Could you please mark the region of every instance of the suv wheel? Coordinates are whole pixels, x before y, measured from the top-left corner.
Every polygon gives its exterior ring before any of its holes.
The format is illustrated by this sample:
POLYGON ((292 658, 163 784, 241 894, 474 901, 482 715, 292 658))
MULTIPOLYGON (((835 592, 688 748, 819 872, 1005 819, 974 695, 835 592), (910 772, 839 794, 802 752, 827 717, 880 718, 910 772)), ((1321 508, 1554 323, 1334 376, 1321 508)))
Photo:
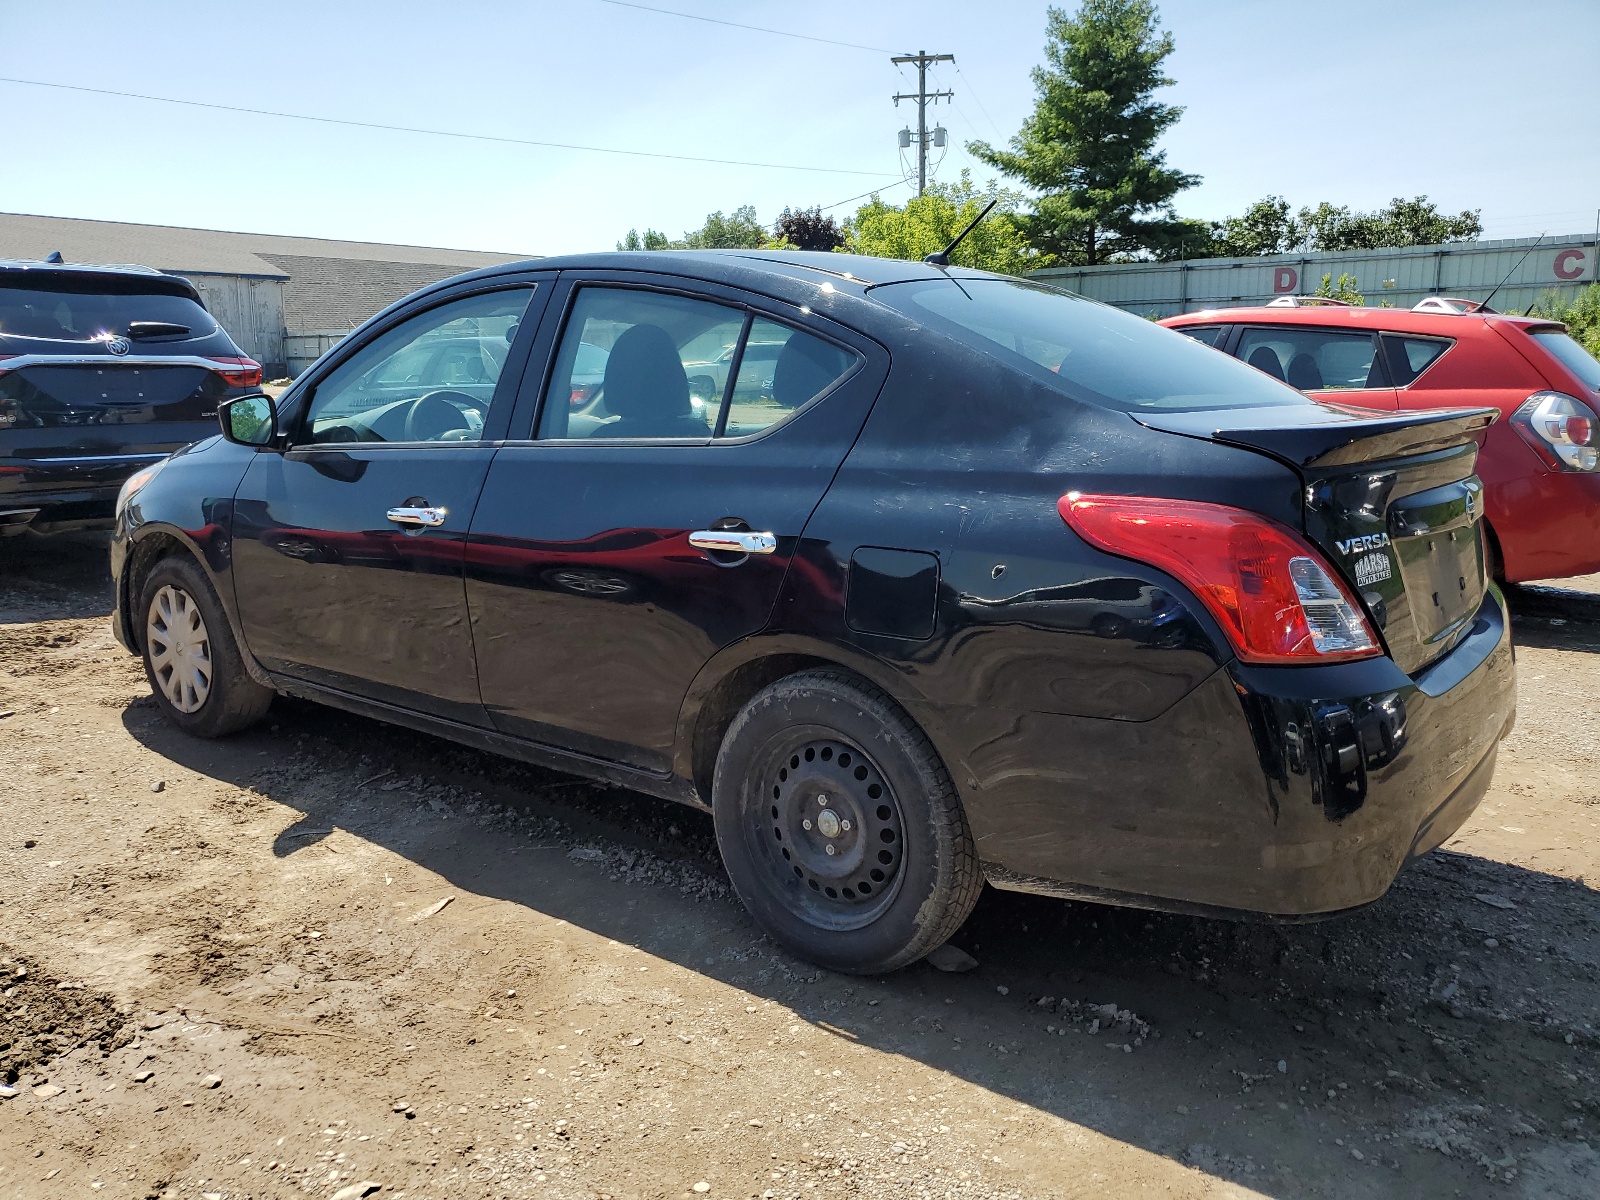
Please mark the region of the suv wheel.
POLYGON ((208 739, 236 732, 258 721, 266 712, 275 693, 249 678, 217 595, 201 568, 187 557, 170 557, 157 563, 144 580, 139 611, 144 665, 157 702, 167 719, 186 732, 208 739))
POLYGON ((975 846, 952 781, 927 737, 884 692, 841 671, 823 669, 781 679, 756 695, 735 718, 721 745, 712 786, 717 839, 734 887, 753 916, 773 937, 798 955, 837 970, 855 973, 885 972, 913 963, 954 935, 977 901, 982 883, 975 846))

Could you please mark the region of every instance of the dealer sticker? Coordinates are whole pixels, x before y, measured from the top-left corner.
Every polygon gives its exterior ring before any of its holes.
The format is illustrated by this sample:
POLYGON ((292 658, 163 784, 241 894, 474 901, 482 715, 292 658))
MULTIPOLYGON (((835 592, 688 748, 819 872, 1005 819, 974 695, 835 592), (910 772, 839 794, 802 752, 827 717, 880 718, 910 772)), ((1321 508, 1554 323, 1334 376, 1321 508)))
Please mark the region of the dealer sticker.
POLYGON ((1367 586, 1392 578, 1392 567, 1389 556, 1384 553, 1371 553, 1357 560, 1354 565, 1354 573, 1358 586, 1367 586))

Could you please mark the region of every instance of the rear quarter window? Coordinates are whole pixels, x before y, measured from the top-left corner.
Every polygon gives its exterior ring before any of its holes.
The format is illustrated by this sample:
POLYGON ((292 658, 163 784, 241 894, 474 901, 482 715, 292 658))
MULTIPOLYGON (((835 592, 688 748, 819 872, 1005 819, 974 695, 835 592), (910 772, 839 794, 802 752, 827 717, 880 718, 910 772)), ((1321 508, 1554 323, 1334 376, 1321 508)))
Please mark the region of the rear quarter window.
POLYGON ((1455 343, 1448 339, 1421 338, 1392 334, 1383 334, 1382 339, 1385 346, 1391 374, 1397 387, 1406 387, 1412 383, 1444 355, 1455 343))

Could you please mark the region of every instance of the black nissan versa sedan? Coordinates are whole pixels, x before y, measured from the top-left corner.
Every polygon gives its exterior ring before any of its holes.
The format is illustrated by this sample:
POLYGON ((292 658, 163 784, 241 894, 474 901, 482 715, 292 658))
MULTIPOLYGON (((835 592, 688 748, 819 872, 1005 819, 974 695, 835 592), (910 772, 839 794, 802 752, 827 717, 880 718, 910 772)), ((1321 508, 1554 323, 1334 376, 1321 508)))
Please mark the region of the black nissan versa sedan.
POLYGON ((1483 797, 1514 712, 1513 658, 1503 600, 1485 576, 1475 455, 1491 414, 1475 410, 1380 415, 1326 406, 1183 335, 1052 287, 972 271, 831 254, 742 251, 608 254, 496 267, 430 286, 375 317, 272 402, 248 396, 223 405, 222 432, 137 475, 122 491, 112 546, 118 638, 144 658, 158 703, 175 725, 204 737, 244 728, 280 691, 709 809, 732 882, 761 925, 798 954, 843 971, 880 972, 915 961, 957 930, 986 879, 998 887, 1166 910, 1292 918, 1337 913, 1380 898, 1403 865, 1449 838, 1483 797), (493 388, 394 387, 392 365, 421 342, 501 341, 493 388), (720 398, 694 406, 685 363, 729 360, 720 398), (751 376, 743 348, 780 346, 751 376))
POLYGON ((143 267, 0 261, 0 536, 110 525, 118 488, 133 472, 214 430, 218 401, 258 389, 262 368, 244 355, 205 308, 190 281, 143 267))

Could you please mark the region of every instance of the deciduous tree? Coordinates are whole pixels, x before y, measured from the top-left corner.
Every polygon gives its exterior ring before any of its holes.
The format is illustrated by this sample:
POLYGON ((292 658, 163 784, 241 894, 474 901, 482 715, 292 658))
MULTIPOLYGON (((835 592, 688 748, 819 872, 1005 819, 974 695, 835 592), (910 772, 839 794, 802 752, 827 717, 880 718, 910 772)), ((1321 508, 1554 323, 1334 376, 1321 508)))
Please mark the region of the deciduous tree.
POLYGON ((1014 215, 1022 199, 1019 193, 998 188, 993 182, 982 192, 972 184, 969 173, 963 172, 958 184, 931 184, 924 196, 911 198, 904 206, 889 205, 875 195, 845 223, 846 248, 852 253, 917 261, 945 247, 993 199, 999 199, 995 210, 967 236, 951 257, 953 264, 1017 275, 1052 264, 1053 259, 1030 248, 1014 215))

